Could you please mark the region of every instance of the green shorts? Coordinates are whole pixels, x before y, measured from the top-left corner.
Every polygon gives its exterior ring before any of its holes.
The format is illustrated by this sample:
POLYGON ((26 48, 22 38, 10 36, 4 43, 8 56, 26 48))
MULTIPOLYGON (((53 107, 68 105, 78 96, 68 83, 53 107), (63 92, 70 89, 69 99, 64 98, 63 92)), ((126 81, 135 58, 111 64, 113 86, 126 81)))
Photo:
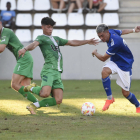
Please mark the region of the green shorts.
POLYGON ((30 53, 28 52, 26 52, 25 55, 18 60, 16 65, 14 69, 14 72, 13 73, 25 76, 25 77, 33 79, 33 59, 30 53))
POLYGON ((51 69, 42 69, 41 74, 42 81, 41 86, 41 87, 46 86, 50 86, 53 88, 51 89, 55 89, 62 88, 60 89, 64 90, 64 88, 61 78, 61 72, 51 69))

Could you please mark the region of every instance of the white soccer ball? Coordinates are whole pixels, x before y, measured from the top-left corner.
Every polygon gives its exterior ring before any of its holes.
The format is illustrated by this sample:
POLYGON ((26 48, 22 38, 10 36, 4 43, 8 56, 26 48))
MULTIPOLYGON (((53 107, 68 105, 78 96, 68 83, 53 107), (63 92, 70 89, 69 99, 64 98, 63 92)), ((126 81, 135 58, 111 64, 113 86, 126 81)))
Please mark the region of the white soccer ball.
POLYGON ((95 112, 96 109, 93 103, 89 102, 85 102, 82 106, 81 109, 81 113, 86 116, 93 116, 95 112))

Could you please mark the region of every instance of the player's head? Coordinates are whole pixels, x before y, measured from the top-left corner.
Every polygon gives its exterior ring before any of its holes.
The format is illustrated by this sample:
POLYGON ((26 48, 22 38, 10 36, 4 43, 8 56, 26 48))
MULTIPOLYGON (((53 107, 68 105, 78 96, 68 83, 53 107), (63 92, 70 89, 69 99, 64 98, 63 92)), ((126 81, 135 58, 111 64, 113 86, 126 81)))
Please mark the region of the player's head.
POLYGON ((100 39, 104 42, 108 42, 110 37, 110 35, 108 29, 109 29, 107 25, 105 24, 101 24, 96 27, 96 31, 100 39))
POLYGON ((10 10, 11 6, 11 3, 9 2, 6 3, 7 10, 10 10))
POLYGON ((41 20, 42 30, 43 28, 43 33, 47 35, 51 35, 53 30, 53 27, 56 23, 54 20, 49 17, 45 17, 41 20))

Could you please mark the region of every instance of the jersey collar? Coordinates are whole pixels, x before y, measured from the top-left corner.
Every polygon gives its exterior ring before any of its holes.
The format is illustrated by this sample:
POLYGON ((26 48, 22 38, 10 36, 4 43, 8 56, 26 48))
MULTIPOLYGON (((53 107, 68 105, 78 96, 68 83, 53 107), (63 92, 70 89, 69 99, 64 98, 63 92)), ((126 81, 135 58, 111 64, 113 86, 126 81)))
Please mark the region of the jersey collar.
POLYGON ((53 36, 49 36, 44 34, 43 35, 48 37, 52 37, 53 36))

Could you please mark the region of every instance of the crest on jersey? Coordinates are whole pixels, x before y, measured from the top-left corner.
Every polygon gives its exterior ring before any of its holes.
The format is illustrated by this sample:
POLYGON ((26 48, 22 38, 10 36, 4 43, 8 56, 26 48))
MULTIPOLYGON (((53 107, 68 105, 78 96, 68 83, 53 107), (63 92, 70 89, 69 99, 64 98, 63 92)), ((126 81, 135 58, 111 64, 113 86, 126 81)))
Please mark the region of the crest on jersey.
POLYGON ((115 45, 114 44, 114 40, 112 38, 111 40, 111 46, 115 45))

